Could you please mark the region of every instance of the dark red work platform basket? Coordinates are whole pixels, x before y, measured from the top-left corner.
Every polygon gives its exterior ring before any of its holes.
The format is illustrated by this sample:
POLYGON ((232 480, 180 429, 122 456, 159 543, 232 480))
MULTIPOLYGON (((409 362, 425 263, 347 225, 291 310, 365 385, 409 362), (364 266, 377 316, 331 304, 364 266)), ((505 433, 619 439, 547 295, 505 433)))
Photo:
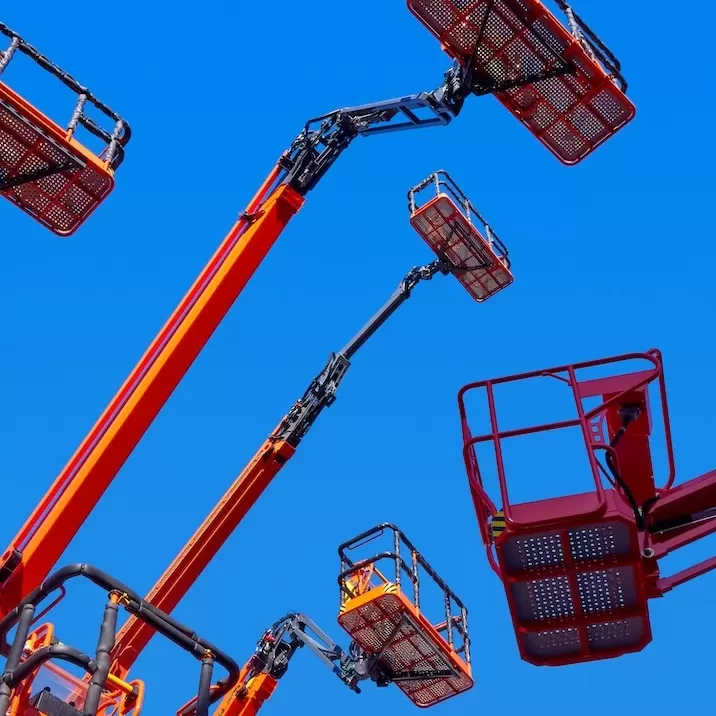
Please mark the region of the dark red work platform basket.
POLYGON ((7 187, 1 194, 56 234, 65 237, 74 233, 114 188, 113 171, 101 160, 73 139, 67 137, 67 133, 5 85, 0 82, 0 182, 7 187))
POLYGON ((6 84, 0 81, 0 194, 59 236, 66 237, 74 233, 114 188, 114 175, 124 156, 124 148, 131 136, 129 125, 113 110, 93 95, 91 91, 0 21, 0 35, 10 39, 10 47, 0 52, 0 75, 20 56, 30 58, 38 66, 75 94, 74 107, 66 127, 62 127, 6 84), (77 130, 81 128, 88 135, 92 135, 106 146, 96 154, 78 141, 77 130), (112 123, 112 130, 103 127, 85 112, 90 107, 112 123))
MULTIPOLYGON (((459 398, 467 473, 480 529, 490 565, 503 581, 521 656, 531 664, 556 666, 618 656, 643 649, 652 640, 647 599, 657 595, 658 569, 653 551, 647 548, 649 535, 640 525, 621 485, 628 483, 629 494, 641 505, 653 504, 659 494, 670 489, 675 476, 664 381, 660 353, 652 352, 559 367, 470 384, 460 391, 459 398), (595 485, 591 492, 515 504, 509 498, 505 457, 508 442, 573 427, 582 437, 586 458, 582 464, 595 485), (558 422, 508 429, 500 426, 495 394, 497 387, 529 381, 551 381, 574 405, 575 417, 558 422), (649 392, 652 385, 661 402, 669 473, 662 488, 656 489, 650 447, 653 415, 649 392), (467 420, 466 395, 478 391, 487 401, 491 430, 474 436, 467 420), (476 446, 481 445, 494 457, 502 507, 498 509, 485 490, 476 446), (584 372, 635 361, 647 365, 647 370, 590 379, 582 378, 584 372), (606 457, 624 482, 605 487, 603 481, 613 482, 600 461, 606 457), (631 412, 640 412, 616 441, 624 411, 631 412)), ((560 452, 538 452, 531 474, 522 475, 522 480, 533 481, 560 468, 560 452)))
POLYGON ((477 302, 484 302, 514 282, 507 249, 477 210, 447 172, 439 170, 409 191, 408 200, 411 217, 409 222, 435 253, 449 265, 453 274, 477 302), (426 190, 430 190, 432 198, 422 205, 418 205, 418 195, 426 190))
POLYGON ((593 35, 587 27, 585 32, 571 14, 572 33, 538 0, 408 0, 409 9, 441 43, 444 50, 463 65, 469 62, 473 65, 477 92, 494 92, 503 105, 564 163, 569 165, 578 163, 628 123, 635 116, 635 107, 625 95, 626 84, 620 74, 618 60, 593 35))

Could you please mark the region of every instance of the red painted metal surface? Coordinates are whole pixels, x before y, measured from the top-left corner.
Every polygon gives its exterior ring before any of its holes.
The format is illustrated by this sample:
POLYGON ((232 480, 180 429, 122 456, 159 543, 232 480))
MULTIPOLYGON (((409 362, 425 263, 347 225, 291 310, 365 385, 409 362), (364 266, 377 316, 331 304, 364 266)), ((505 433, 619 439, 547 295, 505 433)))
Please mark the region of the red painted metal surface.
POLYGON ((540 141, 564 163, 569 165, 578 163, 632 120, 636 110, 613 76, 587 46, 569 32, 540 0, 408 0, 408 8, 440 42, 445 52, 464 65, 472 58, 476 77, 486 84, 505 86, 511 82, 517 85, 495 93, 500 102, 540 141), (554 75, 538 82, 522 84, 524 77, 545 76, 567 63, 570 73, 554 75))
POLYGON ((97 157, 71 137, 61 128, 5 85, 0 82, 0 178, 21 181, 23 177, 40 173, 41 178, 23 182, 0 193, 60 237, 70 236, 82 225, 114 188, 114 173, 101 156, 97 157), (49 172, 64 167, 62 171, 49 172), (48 175, 42 176, 43 169, 48 175))
POLYGON ((445 254, 453 265, 462 269, 454 274, 476 301, 483 302, 511 284, 514 280, 507 261, 490 241, 486 239, 449 196, 439 193, 436 197, 420 208, 411 216, 410 223, 438 255, 445 254))
MULTIPOLYGON (((661 357, 657 350, 469 384, 459 394, 466 468, 480 528, 490 563, 504 584, 521 655, 528 662, 540 665, 559 665, 608 658, 643 649, 651 639, 647 598, 659 595, 657 562, 649 547, 655 536, 640 527, 624 491, 611 481, 601 462, 607 452, 638 505, 651 504, 671 489, 675 473, 661 357), (586 455, 584 466, 595 486, 590 492, 514 504, 510 500, 504 454, 508 440, 570 428, 580 430, 586 455), (562 421, 507 430, 501 429, 495 395, 497 386, 540 380, 556 382, 574 402, 574 417, 562 421), (650 447, 653 414, 648 395, 650 388, 658 393, 663 413, 667 474, 661 488, 655 485, 650 447), (490 523, 499 510, 485 491, 476 446, 487 443, 494 448, 497 478, 505 524, 504 531, 494 535, 490 523), (465 397, 476 390, 485 392, 491 429, 487 434, 472 435, 468 421, 465 397), (585 370, 619 368, 627 361, 643 361, 647 369, 588 380, 581 377, 585 370), (640 406, 641 413, 615 442, 625 407, 640 406)), ((545 455, 546 464, 533 464, 533 474, 548 474, 560 465, 560 454, 545 455)))

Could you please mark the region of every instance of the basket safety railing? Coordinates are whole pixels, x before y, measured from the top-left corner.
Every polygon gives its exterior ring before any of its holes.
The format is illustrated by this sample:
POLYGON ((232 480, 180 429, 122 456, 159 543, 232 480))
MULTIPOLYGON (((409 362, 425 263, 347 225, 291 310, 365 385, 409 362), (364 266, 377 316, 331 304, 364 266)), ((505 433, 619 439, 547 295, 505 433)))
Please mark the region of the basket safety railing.
POLYGON ((573 9, 565 0, 554 0, 556 4, 564 13, 567 19, 570 31, 594 60, 601 63, 613 76, 618 81, 621 91, 627 93, 628 85, 621 71, 621 63, 609 48, 596 34, 591 28, 573 9))
POLYGON ((409 190, 408 195, 408 204, 411 217, 425 204, 419 201, 421 195, 429 189, 434 189, 434 195, 430 196, 431 200, 442 194, 450 198, 470 224, 483 231, 488 244, 505 267, 509 269, 511 265, 508 255, 508 250, 482 215, 446 171, 441 169, 437 171, 409 190))
POLYGON ((68 73, 41 53, 5 24, 0 22, 0 32, 11 40, 9 47, 4 52, 0 52, 0 76, 18 51, 30 58, 42 68, 52 74, 77 95, 77 100, 69 121, 66 126, 66 136, 68 140, 75 134, 77 127, 81 126, 107 145, 99 156, 108 168, 116 170, 124 159, 124 149, 131 137, 131 127, 121 116, 100 100, 86 87, 82 85, 68 73), (94 106, 109 119, 115 124, 110 132, 102 127, 84 113, 88 103, 94 106))
POLYGON ((51 576, 0 621, 0 653, 7 658, 0 679, 0 714, 6 712, 14 691, 27 680, 32 678, 37 669, 51 660, 62 660, 78 666, 91 676, 82 712, 83 716, 96 716, 103 696, 109 690, 125 683, 111 674, 111 652, 114 645, 119 606, 123 606, 129 613, 149 623, 153 628, 199 660, 201 665, 196 712, 197 716, 208 716, 209 707, 231 689, 240 679, 240 667, 233 659, 190 629, 144 600, 136 593, 114 578, 88 564, 74 564, 61 569, 51 576), (66 581, 83 576, 108 593, 96 654, 93 658, 71 646, 54 641, 33 651, 28 657, 23 657, 31 627, 48 609, 36 618, 36 608, 58 589, 61 597, 64 593, 63 588, 66 581), (213 671, 216 662, 228 672, 226 677, 212 684, 213 671), (15 634, 11 644, 8 640, 8 634, 15 627, 15 634))
MULTIPOLYGON (((341 607, 359 594, 347 584, 350 578, 368 571, 369 577, 383 584, 389 582, 393 584, 406 596, 412 595, 412 602, 419 613, 421 609, 420 591, 421 579, 421 569, 427 574, 443 593, 445 621, 433 625, 455 653, 461 655, 466 664, 470 664, 470 643, 466 606, 435 571, 400 529, 389 523, 384 523, 362 533, 341 545, 338 550, 340 558, 341 572, 338 578, 341 607), (392 549, 380 552, 370 557, 354 561, 348 554, 388 534, 392 537, 392 549), (387 577, 377 570, 376 564, 385 562, 392 565, 392 573, 387 577), (410 562, 406 561, 401 554, 403 547, 410 551, 410 562), (410 584, 407 592, 403 587, 405 577, 410 584)), ((376 584, 367 584, 363 593, 376 584)))
POLYGON ((470 488, 478 515, 480 531, 491 568, 500 576, 500 569, 493 552, 494 539, 489 521, 497 515, 498 509, 484 487, 476 450, 478 444, 490 443, 494 446, 497 477, 505 522, 513 529, 551 528, 566 521, 573 521, 577 516, 581 519, 597 518, 606 506, 603 479, 607 480, 622 500, 627 501, 624 491, 614 483, 597 458, 598 450, 610 454, 616 473, 620 473, 617 454, 603 435, 603 423, 608 409, 614 408, 631 392, 645 389, 655 381, 658 385, 662 411, 668 473, 661 487, 656 488, 657 494, 669 490, 673 485, 675 478, 675 465, 661 355, 658 351, 652 350, 645 353, 633 353, 607 359, 597 360, 468 384, 459 391, 458 401, 463 439, 463 454, 470 488), (516 520, 511 509, 501 441, 510 438, 574 427, 580 427, 590 464, 598 501, 594 508, 585 513, 567 518, 554 518, 524 524, 516 520), (508 430, 499 429, 494 390, 496 386, 541 377, 547 377, 564 382, 571 388, 578 414, 574 419, 508 430), (636 360, 648 361, 654 367, 649 370, 624 376, 633 378, 624 388, 588 411, 583 406, 577 372, 589 368, 636 360), (473 436, 469 426, 465 397, 469 392, 482 389, 486 391, 491 432, 473 436))

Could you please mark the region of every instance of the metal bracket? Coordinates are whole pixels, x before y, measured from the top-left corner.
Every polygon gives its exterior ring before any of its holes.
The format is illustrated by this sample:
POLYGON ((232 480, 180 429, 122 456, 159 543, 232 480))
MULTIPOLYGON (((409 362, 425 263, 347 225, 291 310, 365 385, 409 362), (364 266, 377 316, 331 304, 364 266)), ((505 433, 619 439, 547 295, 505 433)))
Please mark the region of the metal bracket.
POLYGON ((274 624, 263 636, 259 642, 251 666, 251 673, 247 680, 258 673, 267 673, 278 680, 286 673, 290 660, 299 648, 307 647, 347 686, 356 693, 361 693, 357 684, 364 680, 371 679, 377 682, 383 679, 382 672, 369 667, 370 659, 353 643, 347 653, 337 644, 307 616, 292 612, 274 624))
POLYGON ((13 549, 6 557, 5 561, 0 564, 0 588, 2 588, 9 579, 20 564, 22 560, 22 554, 18 549, 13 549))
POLYGON ((313 424, 322 410, 335 402, 337 389, 351 364, 342 353, 333 353, 323 370, 312 382, 301 399, 294 404, 270 439, 274 441, 285 440, 295 447, 301 441, 313 424))
POLYGON ((286 181, 301 194, 305 194, 313 188, 342 152, 356 137, 403 130, 446 125, 459 114, 469 90, 465 89, 465 72, 456 64, 445 75, 443 83, 433 92, 424 92, 376 103, 340 109, 310 120, 281 159, 281 165, 287 173, 286 181))

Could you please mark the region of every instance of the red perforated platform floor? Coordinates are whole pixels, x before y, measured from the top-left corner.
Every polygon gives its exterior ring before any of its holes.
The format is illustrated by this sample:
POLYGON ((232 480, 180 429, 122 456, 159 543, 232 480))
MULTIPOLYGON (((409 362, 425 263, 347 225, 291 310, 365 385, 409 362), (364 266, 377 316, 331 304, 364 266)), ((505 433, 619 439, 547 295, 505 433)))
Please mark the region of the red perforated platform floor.
POLYGON ((598 524, 523 534, 505 534, 497 542, 497 551, 521 653, 527 661, 537 664, 560 665, 610 657, 643 649, 651 639, 647 600, 643 588, 643 574, 635 528, 627 523, 612 519, 598 524))
POLYGON ((513 282, 513 276, 497 256, 487 241, 465 217, 452 200, 447 195, 439 195, 414 213, 411 219, 411 224, 436 253, 445 255, 454 266, 462 270, 456 272, 455 276, 478 302, 484 301, 513 282))
MULTIPOLYGON (((474 62, 477 78, 489 86, 517 82, 568 66, 572 72, 495 93, 499 100, 542 142, 565 164, 576 164, 629 122, 635 115, 635 107, 599 64, 589 56, 584 48, 539 0, 494 0, 474 62)), ((480 34, 489 0, 408 0, 408 7, 441 43, 448 54, 461 61, 471 57, 480 34)))
POLYGON ((348 603, 346 611, 339 616, 339 623, 367 654, 376 654, 382 650, 404 614, 407 618, 385 651, 381 660, 391 673, 454 670, 457 676, 449 678, 439 678, 395 682, 397 686, 419 707, 429 707, 469 689, 474 685, 468 667, 455 655, 434 629, 401 594, 376 589, 348 603))
POLYGON ((21 182, 25 177, 31 180, 11 187, 2 192, 4 196, 59 236, 69 236, 81 225, 111 191, 114 185, 113 177, 96 158, 81 150, 77 144, 66 140, 61 129, 53 124, 0 82, 0 182, 21 182), (62 171, 49 173, 57 169, 62 171))

